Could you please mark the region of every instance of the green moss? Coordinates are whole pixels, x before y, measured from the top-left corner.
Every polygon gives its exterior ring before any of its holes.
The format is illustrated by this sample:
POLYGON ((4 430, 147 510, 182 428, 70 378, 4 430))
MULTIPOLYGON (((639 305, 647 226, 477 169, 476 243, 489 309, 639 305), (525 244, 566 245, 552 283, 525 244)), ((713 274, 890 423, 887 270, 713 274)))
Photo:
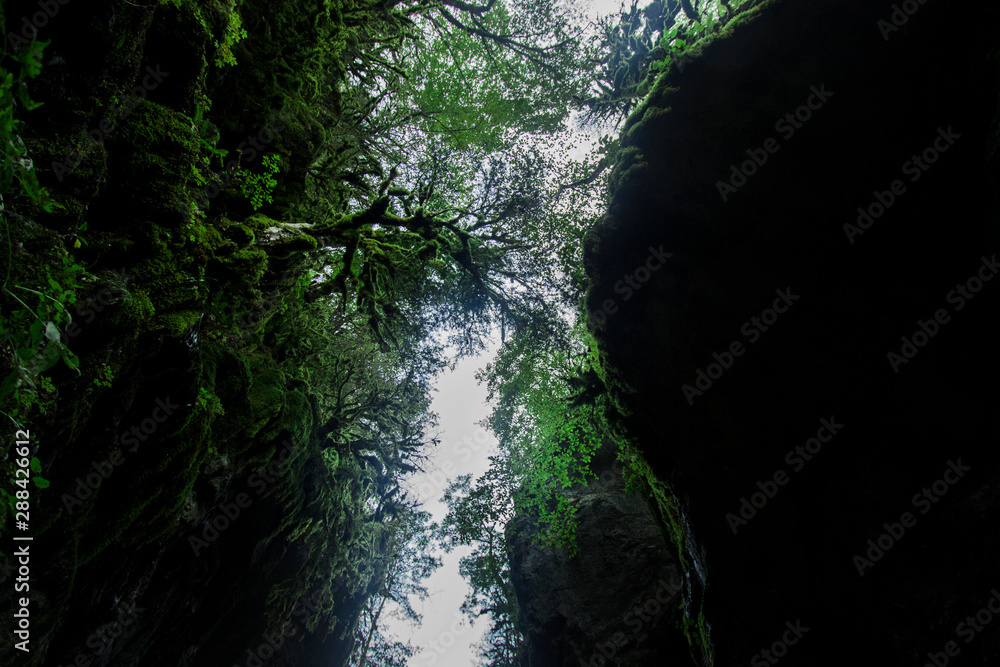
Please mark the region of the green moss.
POLYGON ((267 439, 277 439, 283 433, 289 434, 288 438, 291 442, 300 444, 308 442, 313 425, 311 405, 305 395, 299 390, 285 391, 282 397, 280 416, 260 432, 260 437, 267 439))
MULTIPOLYGON (((136 249, 147 248, 133 266, 136 289, 145 293, 149 301, 141 300, 127 317, 138 321, 140 331, 166 330, 170 335, 178 335, 192 325, 204 311, 209 291, 205 276, 213 262, 222 261, 232 263, 236 245, 222 236, 214 226, 207 223, 197 201, 203 194, 190 166, 199 158, 201 142, 188 116, 151 102, 142 101, 135 108, 122 128, 119 142, 112 145, 116 158, 124 167, 122 207, 133 220, 126 232, 136 239, 136 249)), ((263 274, 262 258, 257 255, 237 257, 229 275, 240 275, 243 280, 256 281, 263 274)))
POLYGON ((203 312, 195 310, 188 310, 170 313, 162 315, 157 318, 159 325, 166 329, 167 333, 172 336, 180 336, 190 328, 196 324, 201 316, 203 312))
MULTIPOLYGON (((663 531, 668 544, 672 544, 676 549, 677 565, 686 580, 689 573, 696 581, 699 577, 693 562, 696 547, 692 544, 682 508, 668 485, 658 478, 644 457, 633 445, 626 443, 620 448, 619 459, 624 465, 626 488, 630 491, 638 491, 647 501, 663 531)), ((682 613, 681 628, 688 642, 692 655, 699 656, 699 664, 713 664, 714 649, 703 607, 703 599, 699 594, 697 602, 690 599, 690 591, 685 590, 682 599, 682 613)))
POLYGON ((284 373, 274 365, 270 358, 263 355, 257 355, 250 360, 250 366, 252 377, 249 393, 248 436, 253 437, 269 422, 279 414, 284 403, 283 398, 287 381, 284 373))
POLYGON ((270 245, 272 255, 276 258, 288 258, 298 254, 316 249, 318 244, 315 238, 306 234, 300 234, 279 239, 270 245))
POLYGON ((142 289, 135 289, 126 293, 122 299, 120 307, 113 310, 110 316, 112 326, 121 333, 131 338, 135 338, 141 331, 148 331, 154 327, 153 320, 155 309, 147 291, 142 289))
POLYGON ((99 195, 102 183, 106 177, 108 165, 108 154, 105 146, 84 137, 84 130, 73 134, 67 133, 44 137, 26 138, 26 144, 38 170, 42 173, 52 173, 50 192, 55 202, 64 207, 57 214, 49 215, 41 213, 40 209, 34 212, 39 220, 58 219, 63 225, 68 220, 77 225, 84 221, 90 202, 99 195), (66 154, 76 152, 78 160, 71 160, 66 154))
POLYGON ((230 275, 248 286, 255 286, 264 275, 268 267, 268 254, 261 249, 248 248, 237 251, 223 263, 230 275))
POLYGON ((127 175, 125 186, 133 185, 132 197, 139 206, 142 213, 150 213, 159 218, 158 222, 179 224, 186 221, 192 205, 200 193, 190 166, 196 162, 201 150, 200 138, 189 117, 154 102, 141 99, 123 123, 120 131, 110 136, 119 140, 113 145, 117 158, 122 160, 127 175), (175 215, 163 215, 172 211, 175 215))
POLYGON ((618 157, 618 162, 609 178, 609 191, 614 193, 633 180, 638 178, 645 172, 649 172, 649 165, 638 147, 629 145, 621 147, 618 157))
MULTIPOLYGON (((669 114, 671 110, 670 107, 663 108, 658 106, 650 105, 641 110, 641 117, 637 113, 632 119, 638 119, 634 122, 623 132, 621 140, 622 144, 630 144, 634 146, 639 143, 639 135, 648 131, 656 125, 655 121, 669 114)), ((665 88, 662 92, 666 94, 676 91, 676 88, 665 88)))
POLYGON ((258 213, 251 216, 244 221, 244 224, 255 233, 259 233, 271 227, 278 227, 282 224, 280 222, 264 215, 258 213))
POLYGON ((237 245, 240 249, 248 247, 254 243, 255 239, 255 235, 252 229, 247 224, 230 224, 224 228, 223 234, 228 239, 237 245))

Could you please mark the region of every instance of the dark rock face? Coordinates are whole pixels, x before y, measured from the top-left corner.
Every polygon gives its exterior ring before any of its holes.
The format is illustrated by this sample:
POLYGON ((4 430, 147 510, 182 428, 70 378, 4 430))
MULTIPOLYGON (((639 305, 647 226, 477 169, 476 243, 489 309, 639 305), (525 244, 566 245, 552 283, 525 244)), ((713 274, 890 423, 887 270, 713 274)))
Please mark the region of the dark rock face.
POLYGON ((578 510, 578 554, 571 558, 566 550, 545 549, 531 543, 536 530, 534 520, 520 516, 509 527, 508 540, 512 550, 512 579, 520 605, 526 640, 527 664, 531 667, 664 664, 665 655, 677 656, 677 665, 691 665, 686 644, 675 628, 683 583, 673 552, 645 501, 637 495, 626 494, 620 477, 607 475, 584 486, 565 491, 578 510))
MULTIPOLYGON (((27 120, 25 136, 44 186, 58 192, 68 211, 39 219, 61 233, 83 219, 100 240, 78 252, 79 262, 134 275, 132 299, 103 300, 110 291, 102 289, 85 319, 77 307, 75 323, 85 324, 71 347, 81 356, 92 354, 114 372, 114 391, 89 389, 64 396, 52 430, 40 434, 32 422, 32 440, 42 445, 52 488, 32 498, 39 528, 32 543, 30 655, 0 643, 0 665, 266 665, 270 667, 347 665, 360 608, 380 582, 320 566, 318 580, 308 576, 320 553, 347 554, 355 537, 328 523, 322 548, 294 536, 308 498, 309 514, 333 483, 347 489, 358 476, 346 469, 332 482, 313 434, 313 404, 249 344, 238 340, 227 345, 204 340, 194 350, 180 335, 202 316, 195 290, 176 287, 207 264, 206 244, 188 254, 166 240, 190 215, 187 206, 208 196, 189 176, 199 163, 199 139, 191 131, 196 106, 212 94, 205 56, 215 49, 211 30, 225 27, 217 11, 204 3, 119 3, 96 1, 53 4, 59 15, 43 25, 39 38, 51 42, 42 76, 31 82, 31 95, 45 104, 27 120), (118 436, 150 420, 151 408, 162 400, 175 405, 163 425, 132 448, 118 436), (286 442, 294 442, 289 465, 262 487, 260 474, 286 442), (200 389, 213 388, 224 404, 224 416, 210 419, 196 407, 200 389), (156 83, 135 107, 125 107, 125 93, 143 81, 156 83), (289 619, 284 636, 275 633, 270 620, 276 609, 289 619), (66 174, 50 166, 64 162, 74 165, 66 174), (145 280, 151 301, 134 289, 145 280), (80 142, 100 127, 104 138, 80 142), (210 21, 198 21, 203 5, 210 21)), ((8 545, 0 559, 0 614, 14 617, 16 561, 8 545)), ((219 269, 219 286, 262 269, 267 257, 256 250, 219 269)), ((30 17, 44 16, 36 2, 6 2, 7 29, 20 32, 30 17)), ((32 254, 65 245, 51 230, 25 247, 32 254)), ((265 122, 233 113, 226 118, 239 127, 264 127, 265 122)), ((245 225, 241 247, 224 250, 235 260, 253 236, 245 225)), ((248 2, 241 6, 257 13, 268 4, 248 2)), ((241 98, 229 93, 225 101, 238 109, 241 98)), ((247 330, 261 322, 248 317, 247 330)))
POLYGON ((986 15, 956 19, 954 4, 924 2, 899 30, 879 29, 894 11, 891 2, 776 2, 667 76, 622 131, 623 156, 612 175, 611 212, 593 232, 585 261, 592 284, 588 305, 595 326, 612 390, 630 413, 626 422, 657 474, 690 500, 690 522, 707 555, 710 582, 705 607, 720 665, 781 665, 921 664, 960 650, 962 665, 1000 665, 1000 621, 984 612, 976 630, 965 621, 985 608, 996 585, 1000 509, 997 315, 1000 299, 997 187, 998 76, 995 8, 976 7, 986 15), (647 263, 653 250, 674 254, 657 270, 647 263), (623 299, 625 275, 640 285, 623 299))

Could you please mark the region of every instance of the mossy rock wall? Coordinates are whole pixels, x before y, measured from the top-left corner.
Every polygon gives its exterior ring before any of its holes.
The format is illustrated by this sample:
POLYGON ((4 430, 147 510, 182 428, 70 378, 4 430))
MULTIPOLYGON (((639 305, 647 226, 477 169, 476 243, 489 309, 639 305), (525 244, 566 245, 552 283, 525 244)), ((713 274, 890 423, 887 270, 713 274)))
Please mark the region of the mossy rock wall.
MULTIPOLYGON (((44 105, 24 114, 24 140, 43 184, 63 208, 48 214, 22 196, 5 199, 11 249, 10 285, 40 286, 49 278, 75 290, 78 308, 69 308, 79 329, 65 339, 80 361, 79 375, 61 362, 48 373, 53 386, 30 414, 34 449, 52 486, 33 492, 32 665, 62 665, 82 660, 119 665, 240 665, 288 621, 298 628, 268 665, 346 665, 361 607, 378 586, 381 576, 363 506, 367 492, 352 453, 324 454, 317 435, 317 397, 274 353, 273 339, 303 303, 299 267, 316 242, 303 236, 271 248, 258 242, 259 226, 248 205, 229 193, 211 196, 217 163, 204 119, 214 103, 224 118, 221 145, 234 146, 236 136, 265 126, 273 105, 228 106, 236 74, 216 60, 233 16, 234 3, 211 0, 169 0, 145 5, 106 1, 64 3, 38 37, 50 41, 42 75, 30 82, 31 95, 44 105)), ((317 45, 282 28, 266 49, 236 48, 249 73, 272 69, 269 48, 293 42, 299 59, 317 45)), ((286 148, 301 175, 312 147, 299 127, 285 132, 286 148)), ((315 2, 283 4, 281 24, 314 21, 315 2)), ((237 98, 280 103, 284 93, 271 82, 237 98)), ((8 26, 38 10, 37 3, 4 3, 8 26)), ((266 7, 246 2, 246 18, 261 32, 266 7)), ((20 658, 8 642, 0 646, 0 664, 20 658)), ((14 614, 8 578, 0 610, 14 614)), ((296 66, 284 71, 283 85, 293 85, 296 66)), ((12 372, 4 353, 0 378, 12 372)), ((273 207, 263 217, 285 215, 273 207)))

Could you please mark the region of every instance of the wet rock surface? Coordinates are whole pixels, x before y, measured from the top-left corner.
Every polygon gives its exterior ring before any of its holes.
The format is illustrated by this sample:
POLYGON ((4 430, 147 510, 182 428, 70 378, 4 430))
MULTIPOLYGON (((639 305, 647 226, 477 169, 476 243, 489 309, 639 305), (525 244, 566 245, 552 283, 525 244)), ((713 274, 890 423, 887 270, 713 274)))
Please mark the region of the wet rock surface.
POLYGON ((564 492, 577 509, 579 553, 572 558, 565 549, 547 549, 531 543, 537 529, 535 520, 523 517, 516 519, 507 531, 512 553, 512 580, 519 599, 526 638, 527 663, 530 667, 611 664, 634 665, 662 663, 668 653, 679 661, 668 664, 690 664, 686 644, 676 629, 682 582, 676 559, 648 505, 640 496, 626 493, 620 477, 608 475, 585 486, 574 487, 564 492))

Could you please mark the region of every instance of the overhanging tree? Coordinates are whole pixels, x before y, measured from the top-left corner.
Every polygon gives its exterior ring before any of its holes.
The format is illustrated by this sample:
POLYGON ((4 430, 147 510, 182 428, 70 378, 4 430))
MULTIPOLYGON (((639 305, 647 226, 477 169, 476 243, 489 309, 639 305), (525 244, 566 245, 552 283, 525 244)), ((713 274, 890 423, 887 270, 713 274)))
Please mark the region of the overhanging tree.
POLYGON ((411 598, 426 598, 428 592, 422 582, 441 566, 441 560, 431 553, 431 537, 436 526, 430 522, 430 515, 407 502, 404 510, 394 522, 384 558, 386 564, 383 578, 376 594, 369 598, 365 604, 355 635, 355 647, 349 663, 351 667, 405 667, 413 652, 412 646, 393 637, 387 629, 389 617, 420 624, 421 616, 412 606, 411 598))

